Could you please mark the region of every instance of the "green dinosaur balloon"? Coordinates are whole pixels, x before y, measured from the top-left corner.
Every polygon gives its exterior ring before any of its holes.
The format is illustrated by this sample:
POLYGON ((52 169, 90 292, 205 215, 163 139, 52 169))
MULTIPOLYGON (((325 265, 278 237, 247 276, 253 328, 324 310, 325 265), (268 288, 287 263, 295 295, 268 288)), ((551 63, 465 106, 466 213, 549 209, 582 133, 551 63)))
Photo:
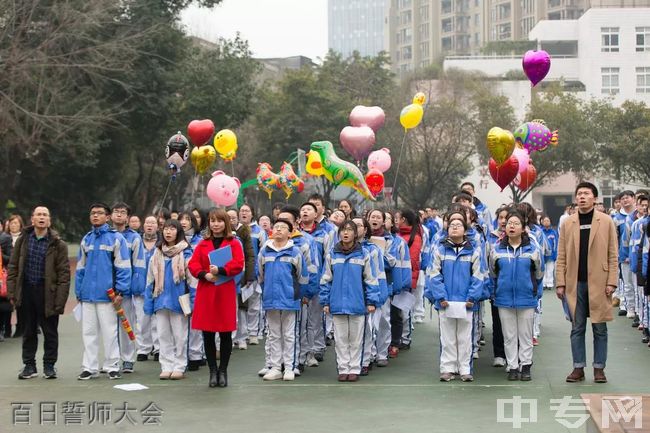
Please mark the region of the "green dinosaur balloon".
POLYGON ((319 154, 322 164, 324 175, 328 180, 336 185, 341 185, 349 187, 357 191, 363 197, 369 200, 376 201, 369 189, 359 168, 353 164, 339 158, 334 151, 332 143, 328 141, 320 141, 311 143, 311 150, 319 154))

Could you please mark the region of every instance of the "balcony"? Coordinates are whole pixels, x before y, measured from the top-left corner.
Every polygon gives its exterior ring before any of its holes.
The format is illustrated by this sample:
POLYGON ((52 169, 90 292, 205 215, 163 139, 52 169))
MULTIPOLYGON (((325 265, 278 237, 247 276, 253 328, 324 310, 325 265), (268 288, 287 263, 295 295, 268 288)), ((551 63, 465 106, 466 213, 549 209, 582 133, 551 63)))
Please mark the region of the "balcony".
MULTIPOLYGON (((446 56, 443 65, 445 70, 452 68, 470 71, 479 71, 484 73, 488 76, 497 77, 502 77, 508 72, 514 70, 521 70, 522 55, 456 55, 454 56, 446 56)), ((556 55, 552 57, 551 68, 547 76, 546 80, 555 80, 564 79, 568 81, 578 81, 579 64, 577 56, 573 55, 556 55)))

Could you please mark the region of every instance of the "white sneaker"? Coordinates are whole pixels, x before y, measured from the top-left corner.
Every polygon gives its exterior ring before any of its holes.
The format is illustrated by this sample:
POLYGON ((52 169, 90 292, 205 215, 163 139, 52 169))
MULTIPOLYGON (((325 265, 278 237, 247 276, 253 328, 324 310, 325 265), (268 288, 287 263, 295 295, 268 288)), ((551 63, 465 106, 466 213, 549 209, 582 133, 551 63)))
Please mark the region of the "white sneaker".
POLYGON ((495 357, 493 361, 493 367, 504 367, 506 364, 506 360, 503 358, 499 357, 495 357))
POLYGON ((626 317, 629 318, 634 318, 636 316, 635 311, 633 311, 629 309, 628 309, 626 317))
POLYGON ((299 368, 295 368, 293 371, 294 375, 297 377, 301 376, 301 373, 299 368))
POLYGON ((479 359, 479 354, 478 352, 474 352, 473 355, 473 359, 479 359))
POLYGON ((315 359, 314 355, 310 353, 311 354, 308 354, 305 364, 305 366, 310 367, 315 367, 319 366, 319 362, 315 359))
POLYGON ((292 381, 295 379, 295 375, 294 371, 290 370, 285 370, 284 374, 282 378, 283 381, 292 381))
POLYGON ((253 345, 258 345, 259 343, 258 337, 254 336, 250 336, 249 339, 248 344, 253 345))
MULTIPOLYGON (((272 368, 263 376, 263 380, 268 381, 278 380, 283 379, 283 377, 282 372, 278 369, 272 368)), ((290 372, 292 377, 293 377, 293 372, 290 372)), ((285 375, 286 377, 286 372, 285 375)))
POLYGON ((420 317, 417 317, 413 319, 414 323, 419 324, 425 323, 424 322, 424 318, 420 317))
POLYGON ((240 350, 247 350, 247 343, 244 341, 240 341, 238 344, 239 351, 240 350))
POLYGON ((258 376, 262 377, 266 375, 270 370, 270 368, 266 367, 265 367, 258 371, 258 376))

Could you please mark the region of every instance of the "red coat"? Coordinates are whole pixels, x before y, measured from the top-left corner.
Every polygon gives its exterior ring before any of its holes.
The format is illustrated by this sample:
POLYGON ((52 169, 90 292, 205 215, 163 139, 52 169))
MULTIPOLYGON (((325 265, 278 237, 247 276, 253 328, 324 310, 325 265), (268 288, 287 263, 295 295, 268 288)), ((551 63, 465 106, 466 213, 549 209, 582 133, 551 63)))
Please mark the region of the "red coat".
MULTIPOLYGON (((235 283, 232 279, 220 285, 215 285, 201 278, 198 284, 195 298, 191 324, 192 329, 214 332, 228 332, 235 331, 237 327, 237 300, 235 283)), ((209 272, 210 263, 208 254, 215 249, 211 239, 203 240, 197 245, 188 265, 191 274, 197 278, 202 271, 209 272)), ((234 276, 240 273, 244 266, 244 256, 241 244, 237 239, 223 239, 220 248, 230 245, 233 259, 223 267, 228 276, 234 276)))
MULTIPOLYGON (((422 238, 420 234, 416 234, 413 242, 409 249, 411 265, 411 277, 412 283, 411 288, 415 289, 416 287, 420 269, 420 262, 422 246, 422 238)), ((402 238, 408 245, 409 239, 410 241, 411 232, 415 227, 400 227, 399 234, 402 238)))

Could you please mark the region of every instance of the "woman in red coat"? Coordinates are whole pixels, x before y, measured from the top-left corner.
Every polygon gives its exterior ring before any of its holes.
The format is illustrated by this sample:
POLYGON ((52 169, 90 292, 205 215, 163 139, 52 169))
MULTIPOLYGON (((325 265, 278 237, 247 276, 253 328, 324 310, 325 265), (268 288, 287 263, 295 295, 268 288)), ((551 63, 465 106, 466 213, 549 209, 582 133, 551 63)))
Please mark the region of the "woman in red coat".
POLYGON ((192 316, 192 329, 203 331, 203 336, 205 352, 210 371, 209 387, 227 387, 227 368, 232 349, 232 332, 236 330, 237 302, 235 281, 231 279, 218 285, 214 284, 218 275, 222 276, 233 277, 241 272, 244 267, 244 256, 241 243, 234 237, 229 217, 223 209, 215 209, 209 212, 207 237, 198 244, 188 265, 191 274, 198 279, 198 283, 192 316), (222 267, 218 267, 210 264, 209 253, 216 249, 223 248, 230 245, 233 258, 222 267), (220 364, 217 369, 215 335, 218 331, 220 338, 220 364))

